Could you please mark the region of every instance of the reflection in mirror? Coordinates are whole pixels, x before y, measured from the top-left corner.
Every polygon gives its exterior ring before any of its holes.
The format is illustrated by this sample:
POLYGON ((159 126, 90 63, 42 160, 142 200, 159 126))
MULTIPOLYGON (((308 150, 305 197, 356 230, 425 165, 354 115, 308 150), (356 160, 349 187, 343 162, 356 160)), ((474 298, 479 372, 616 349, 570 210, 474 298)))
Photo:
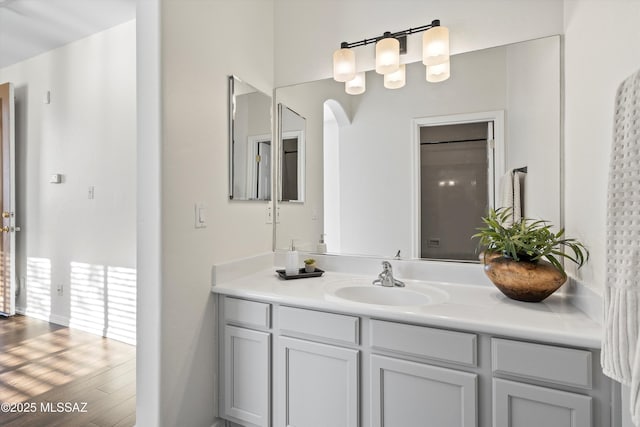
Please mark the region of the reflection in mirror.
POLYGON ((229 76, 229 174, 230 178, 229 197, 234 200, 271 200, 271 107, 272 101, 271 97, 259 91, 252 86, 234 76, 229 76))
POLYGON ((279 128, 280 132, 279 139, 280 167, 279 181, 280 183, 280 201, 299 202, 304 202, 305 176, 305 118, 284 105, 278 103, 279 128))
MULTIPOLYGON (((528 166, 524 196, 525 216, 541 218, 560 224, 560 38, 556 36, 455 55, 451 59, 454 72, 446 83, 432 84, 425 81, 424 68, 416 64, 407 64, 407 84, 403 89, 385 90, 379 78, 367 78, 367 92, 354 96, 344 95, 344 86, 330 79, 276 89, 276 102, 284 102, 307 117, 307 154, 322 160, 322 166, 315 169, 316 161, 307 164, 305 204, 312 206, 309 210, 284 210, 276 227, 276 249, 286 249, 288 242, 295 238, 298 249, 316 251, 319 234, 326 234, 327 252, 332 253, 393 257, 399 249, 403 258, 433 257, 432 253, 422 253, 422 230, 427 246, 448 247, 450 241, 437 229, 422 229, 421 214, 435 208, 435 217, 452 222, 451 230, 460 224, 459 215, 472 211, 471 204, 483 210, 492 204, 493 192, 498 193, 498 181, 506 170, 528 166), (478 201, 464 200, 454 208, 447 207, 432 195, 421 201, 420 166, 420 123, 440 117, 481 114, 496 112, 504 119, 494 130, 495 142, 489 137, 481 150, 488 158, 486 163, 473 160, 462 175, 470 183, 485 174, 487 178, 486 191, 478 201), (495 144, 497 148, 492 154, 486 147, 495 144), (468 168, 478 169, 472 175, 468 168)), ((464 248, 464 256, 455 248, 440 257, 470 260, 469 248, 464 248)), ((479 123, 495 121, 490 117, 480 117, 479 123)), ((452 157, 452 164, 461 159, 461 155, 452 157)), ((468 240, 475 231, 463 233, 468 240)), ((454 194, 448 186, 444 196, 454 194)), ((445 179, 435 179, 436 186, 445 179)))

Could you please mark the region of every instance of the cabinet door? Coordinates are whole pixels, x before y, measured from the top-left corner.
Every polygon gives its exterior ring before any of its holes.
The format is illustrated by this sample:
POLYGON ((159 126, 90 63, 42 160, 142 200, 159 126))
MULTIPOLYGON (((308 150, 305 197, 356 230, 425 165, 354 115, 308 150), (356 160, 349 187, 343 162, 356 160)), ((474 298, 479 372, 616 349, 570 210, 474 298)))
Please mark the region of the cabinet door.
POLYGON ((270 425, 270 333, 262 332, 226 325, 224 331, 224 371, 222 375, 223 389, 222 395, 223 401, 222 408, 223 412, 222 416, 231 418, 237 421, 245 421, 257 426, 266 427, 270 425))
POLYGON ((592 426, 591 407, 592 397, 541 387, 498 379, 493 379, 494 400, 493 423, 494 427, 588 427, 592 426))
POLYGON ((277 427, 357 427, 359 422, 358 371, 358 350, 344 348, 301 340, 283 337, 279 341, 279 384, 280 420, 277 427))
POLYGON ((470 427, 477 427, 477 375, 408 361, 373 355, 371 359, 371 385, 372 389, 371 418, 373 427, 423 426, 470 427))

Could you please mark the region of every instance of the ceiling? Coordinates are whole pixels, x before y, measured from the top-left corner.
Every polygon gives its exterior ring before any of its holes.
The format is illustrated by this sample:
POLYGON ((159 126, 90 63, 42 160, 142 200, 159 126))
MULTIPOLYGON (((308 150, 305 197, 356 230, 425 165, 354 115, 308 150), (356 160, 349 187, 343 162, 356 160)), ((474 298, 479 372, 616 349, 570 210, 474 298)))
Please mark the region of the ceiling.
POLYGON ((0 68, 16 63, 120 24, 135 19, 136 9, 136 0, 0 0, 0 68))

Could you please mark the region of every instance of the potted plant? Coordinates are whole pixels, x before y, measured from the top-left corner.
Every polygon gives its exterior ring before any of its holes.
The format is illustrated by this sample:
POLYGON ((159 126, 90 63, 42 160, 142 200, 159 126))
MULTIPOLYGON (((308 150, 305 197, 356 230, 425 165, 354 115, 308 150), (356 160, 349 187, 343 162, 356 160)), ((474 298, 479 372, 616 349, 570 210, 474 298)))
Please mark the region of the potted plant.
POLYGON ((589 252, 582 243, 574 239, 564 237, 564 229, 554 233, 547 221, 523 218, 522 220, 508 224, 511 213, 510 208, 502 208, 490 211, 482 220, 485 224, 473 238, 479 238, 480 244, 486 248, 483 255, 484 270, 488 277, 506 296, 520 301, 535 302, 541 301, 557 290, 566 280, 567 276, 561 261, 565 258, 577 264, 579 269, 588 260, 589 252))
POLYGON ((316 267, 316 263, 315 259, 310 258, 304 260, 305 267, 305 271, 308 273, 312 273, 315 272, 316 267))

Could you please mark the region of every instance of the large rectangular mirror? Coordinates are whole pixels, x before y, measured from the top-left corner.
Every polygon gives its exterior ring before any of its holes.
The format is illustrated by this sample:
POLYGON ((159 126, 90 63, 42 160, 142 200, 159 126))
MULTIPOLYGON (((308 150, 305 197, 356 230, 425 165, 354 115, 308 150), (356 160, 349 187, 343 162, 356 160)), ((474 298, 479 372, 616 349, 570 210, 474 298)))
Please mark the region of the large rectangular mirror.
MULTIPOLYGON (((557 225, 562 225, 560 198, 561 179, 560 82, 560 36, 534 40, 455 55, 451 59, 451 79, 440 83, 427 83, 422 64, 407 64, 407 86, 396 90, 384 89, 381 75, 369 71, 366 76, 366 93, 355 96, 344 94, 344 84, 329 79, 276 89, 276 102, 282 102, 306 117, 306 154, 307 158, 305 208, 280 204, 280 222, 276 227, 276 249, 284 249, 293 238, 300 249, 315 251, 321 234, 325 234, 328 253, 382 256, 395 256, 399 251, 403 258, 437 257, 431 255, 437 248, 451 247, 450 236, 466 240, 475 232, 474 225, 465 225, 469 230, 460 230, 462 213, 471 211, 464 200, 447 208, 434 197, 421 198, 420 167, 420 123, 436 123, 450 117, 471 117, 484 128, 478 159, 465 167, 455 163, 466 156, 467 150, 457 155, 452 151, 447 161, 465 172, 460 176, 477 185, 479 181, 471 176, 487 176, 481 185, 487 190, 479 193, 484 200, 469 201, 478 212, 491 206, 502 174, 509 170, 524 167, 528 170, 524 185, 524 214, 529 217, 546 219, 557 225), (426 211, 440 221, 421 238, 421 229, 428 230, 421 218, 426 211), (431 250, 422 251, 421 240, 426 241, 431 250), (456 233, 447 233, 439 224, 448 227, 456 233)), ((434 181, 438 187, 432 191, 464 192, 466 188, 453 186, 459 181, 442 177, 434 181)), ((465 248, 467 255, 450 257, 460 261, 472 259, 465 248)))
POLYGON ((272 113, 272 98, 256 89, 251 85, 234 76, 229 76, 228 82, 229 88, 229 198, 235 200, 271 200, 272 152, 272 113))

